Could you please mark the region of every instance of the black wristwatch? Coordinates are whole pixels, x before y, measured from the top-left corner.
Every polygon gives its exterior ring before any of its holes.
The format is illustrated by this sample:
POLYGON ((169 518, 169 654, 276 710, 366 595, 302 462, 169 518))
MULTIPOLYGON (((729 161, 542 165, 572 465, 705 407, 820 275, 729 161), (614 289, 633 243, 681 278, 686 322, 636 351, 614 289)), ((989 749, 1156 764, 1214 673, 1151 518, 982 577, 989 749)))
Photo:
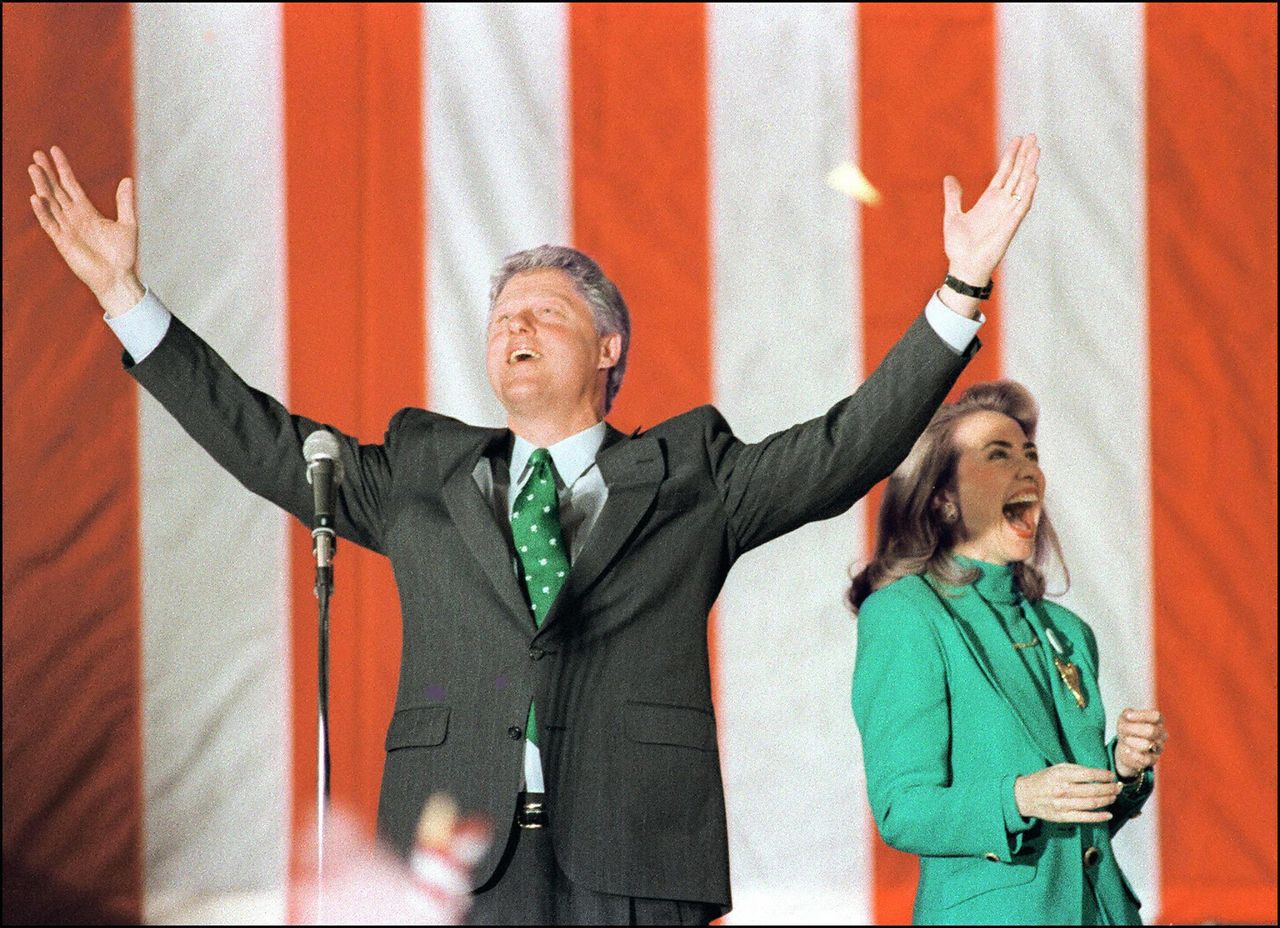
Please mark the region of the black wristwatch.
POLYGON ((981 300, 989 299, 994 281, 990 280, 984 287, 976 287, 966 283, 947 273, 944 279, 944 285, 949 287, 958 293, 981 300))

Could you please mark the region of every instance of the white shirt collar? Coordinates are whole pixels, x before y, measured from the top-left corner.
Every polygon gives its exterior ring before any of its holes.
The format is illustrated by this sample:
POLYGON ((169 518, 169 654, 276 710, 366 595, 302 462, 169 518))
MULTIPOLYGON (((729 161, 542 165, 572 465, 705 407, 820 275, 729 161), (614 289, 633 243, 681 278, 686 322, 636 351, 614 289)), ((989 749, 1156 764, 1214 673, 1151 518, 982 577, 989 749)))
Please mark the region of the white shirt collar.
MULTIPOLYGON (((550 455, 557 474, 566 487, 570 487, 591 468, 607 433, 607 424, 603 421, 558 442, 547 449, 550 455)), ((516 434, 512 453, 510 467, 510 485, 517 488, 525 478, 529 459, 536 446, 516 434)))

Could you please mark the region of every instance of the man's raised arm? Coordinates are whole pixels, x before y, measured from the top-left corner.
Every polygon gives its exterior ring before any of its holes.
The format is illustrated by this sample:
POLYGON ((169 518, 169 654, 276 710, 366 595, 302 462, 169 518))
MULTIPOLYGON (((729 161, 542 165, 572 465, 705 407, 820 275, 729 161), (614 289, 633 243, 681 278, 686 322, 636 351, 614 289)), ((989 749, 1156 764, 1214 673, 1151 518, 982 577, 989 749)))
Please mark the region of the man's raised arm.
POLYGON ((326 427, 339 439, 346 478, 340 488, 337 503, 337 530, 345 538, 381 551, 384 498, 391 484, 389 447, 365 444, 311 419, 294 415, 275 399, 249 386, 205 343, 177 319, 141 283, 137 275, 139 233, 133 180, 125 177, 116 187, 117 220, 107 219, 95 208, 78 182, 64 153, 55 145, 50 156, 37 151, 28 170, 36 192, 29 198, 37 219, 75 275, 92 291, 129 355, 129 371, 209 454, 250 490, 289 511, 308 525, 315 505, 306 479, 301 446, 309 432, 326 427))
POLYGON ((804 524, 844 512, 903 460, 972 355, 981 306, 994 273, 1032 203, 1038 180, 1036 167, 1040 153, 1034 135, 1012 138, 988 187, 969 211, 961 211, 961 187, 954 176, 944 178, 943 240, 950 267, 944 285, 932 296, 925 310, 853 396, 841 400, 824 415, 748 445, 735 439, 722 419, 711 423, 707 444, 740 553, 804 524))

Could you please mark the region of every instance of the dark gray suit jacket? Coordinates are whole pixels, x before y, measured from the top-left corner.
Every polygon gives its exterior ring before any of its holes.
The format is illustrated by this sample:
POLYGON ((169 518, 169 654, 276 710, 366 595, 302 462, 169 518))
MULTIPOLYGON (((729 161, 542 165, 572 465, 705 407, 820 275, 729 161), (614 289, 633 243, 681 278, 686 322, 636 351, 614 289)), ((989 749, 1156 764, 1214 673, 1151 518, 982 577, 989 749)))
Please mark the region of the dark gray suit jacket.
MULTIPOLYGON (((511 436, 411 407, 394 414, 381 445, 364 445, 339 433, 345 473, 336 510, 339 535, 390 557, 402 603, 403 647, 396 708, 388 730, 379 812, 379 830, 401 852, 407 851, 426 796, 440 790, 455 796, 464 810, 484 813, 502 829, 511 821, 523 773, 523 730, 530 700, 536 698, 553 845, 561 868, 576 883, 603 893, 730 905, 725 815, 708 662, 707 617, 729 569, 741 554, 803 524, 842 514, 903 459, 977 347, 958 357, 920 316, 859 390, 817 418, 751 444, 740 442, 713 406, 699 407, 629 439, 612 429, 596 461, 608 488, 607 502, 542 628, 537 630, 513 569, 511 546, 476 478, 508 452, 511 436)), ((310 525, 314 505, 302 462, 302 440, 321 423, 291 414, 276 400, 247 386, 206 343, 175 318, 160 345, 141 362, 125 367, 242 484, 310 525)), ((477 887, 493 874, 502 850, 501 838, 473 874, 477 887)))

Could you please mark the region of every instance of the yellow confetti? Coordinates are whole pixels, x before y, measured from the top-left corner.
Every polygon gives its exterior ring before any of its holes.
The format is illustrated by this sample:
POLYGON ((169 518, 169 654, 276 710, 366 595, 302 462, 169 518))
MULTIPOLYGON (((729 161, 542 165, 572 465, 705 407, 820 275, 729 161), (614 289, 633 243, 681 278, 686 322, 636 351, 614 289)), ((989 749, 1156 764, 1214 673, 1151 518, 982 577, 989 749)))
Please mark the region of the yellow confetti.
POLYGON ((881 195, 858 168, 850 162, 846 161, 834 168, 826 177, 827 185, 868 206, 878 205, 881 200, 881 195))

